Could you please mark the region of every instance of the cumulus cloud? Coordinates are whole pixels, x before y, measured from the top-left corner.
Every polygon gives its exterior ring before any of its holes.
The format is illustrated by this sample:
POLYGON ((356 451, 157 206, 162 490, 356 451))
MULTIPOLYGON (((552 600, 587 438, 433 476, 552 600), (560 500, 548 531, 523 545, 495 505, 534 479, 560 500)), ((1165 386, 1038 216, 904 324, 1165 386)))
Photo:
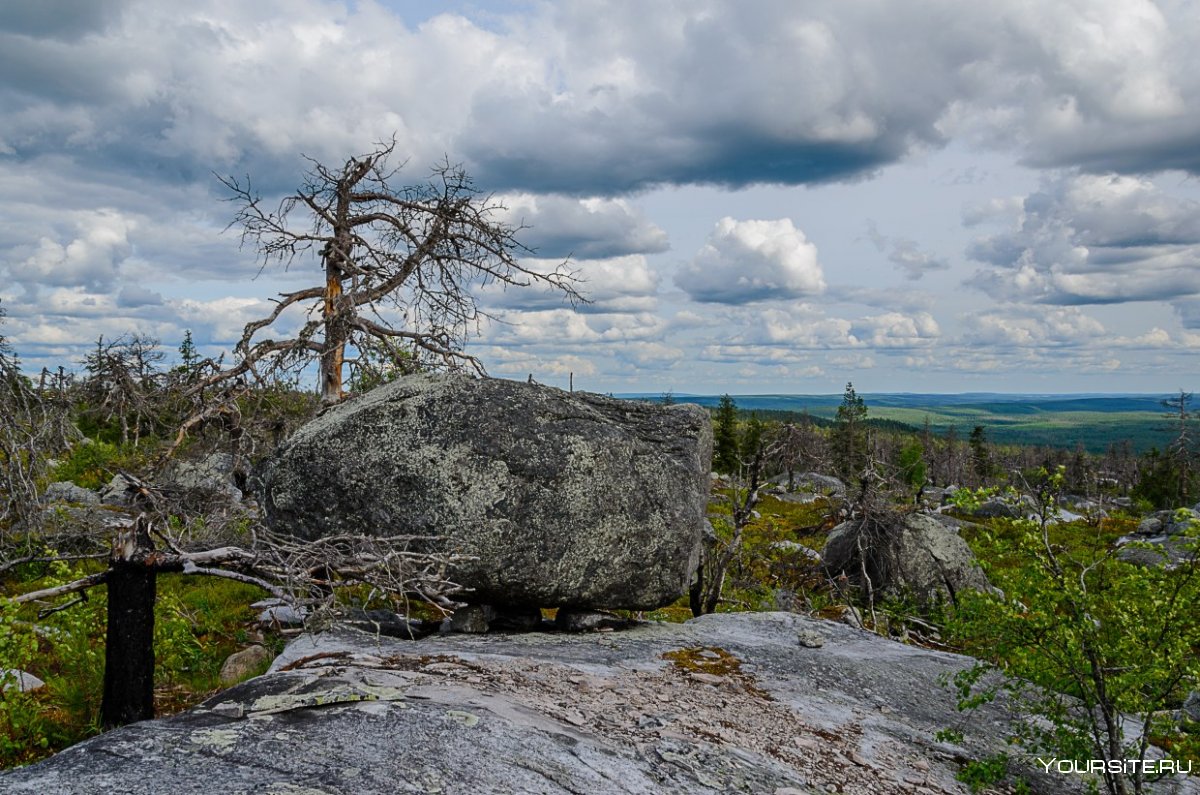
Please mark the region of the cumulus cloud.
POLYGON ((658 303, 656 298, 661 278, 649 265, 643 256, 636 255, 610 259, 581 262, 577 271, 581 290, 591 303, 578 307, 583 312, 644 312, 656 310, 658 303))
MULTIPOLYGON (((224 297, 215 299, 203 300, 186 299, 172 302, 170 309, 177 317, 181 325, 200 331, 200 338, 209 343, 216 343, 230 346, 240 340, 245 326, 249 322, 267 317, 274 307, 269 301, 253 298, 224 297)), ((262 335, 273 334, 280 337, 291 336, 301 322, 298 317, 280 317, 277 323, 263 330, 262 335)))
POLYGON ((517 194, 500 198, 507 207, 504 217, 510 224, 524 226, 518 238, 541 258, 605 259, 633 254, 647 254, 665 251, 669 245, 666 233, 625 200, 597 198, 581 199, 552 195, 517 194))
POLYGON ((872 348, 879 349, 902 349, 931 346, 941 335, 941 329, 930 313, 920 312, 911 315, 895 312, 852 318, 826 317, 821 311, 806 307, 803 312, 773 309, 762 312, 758 324, 755 341, 773 344, 779 344, 798 349, 872 348))
POLYGON ((977 237, 968 250, 970 256, 984 265, 972 278, 971 283, 997 298, 1069 305, 1176 299, 1200 292, 1200 203, 1166 195, 1148 178, 1111 175, 1074 175, 1053 180, 1019 202, 999 202, 989 208, 974 208, 967 219, 972 224, 1001 219, 1007 228, 996 234, 977 237))
POLYGON ((720 220, 697 255, 676 274, 675 283, 695 301, 730 304, 740 304, 771 299, 786 299, 818 294, 826 287, 816 248, 789 219, 739 221, 726 216, 720 220))
POLYGON ((935 319, 928 313, 923 312, 910 315, 897 312, 890 312, 885 314, 861 318, 852 325, 851 332, 855 338, 874 348, 904 348, 927 347, 934 343, 941 335, 941 330, 935 319))
POLYGON ((794 349, 824 349, 851 346, 859 343, 851 336, 852 322, 842 318, 831 318, 810 307, 798 306, 789 310, 771 309, 764 311, 756 318, 747 318, 752 323, 749 335, 743 335, 742 339, 761 344, 781 345, 794 349))
POLYGON ((479 344, 485 345, 536 346, 553 346, 561 348, 597 344, 641 342, 660 342, 668 328, 668 323, 656 315, 648 313, 629 314, 615 313, 585 315, 565 309, 527 311, 508 311, 498 314, 487 327, 479 344))
POLYGON ((528 375, 534 375, 538 378, 544 378, 548 375, 559 377, 572 375, 579 376, 592 376, 598 374, 598 369, 594 362, 578 355, 549 352, 545 356, 527 348, 516 348, 495 346, 477 348, 473 353, 478 356, 483 356, 495 365, 490 369, 496 375, 522 378, 528 375))
POLYGON ((867 174, 917 149, 960 135, 1022 152, 1031 163, 1131 172, 1169 167, 1200 171, 1200 159, 1192 142, 1200 130, 1200 78, 1193 67, 1192 48, 1200 21, 1182 5, 1126 0, 1031 5, 1017 0, 981 4, 827 2, 706 3, 700 6, 631 3, 571 4, 530 25, 556 53, 545 67, 555 84, 532 81, 478 94, 463 139, 486 171, 505 181, 550 186, 581 183, 634 186, 701 181, 740 185, 757 182, 810 183, 867 174), (565 166, 554 171, 539 168, 547 157, 565 166))
POLYGON ((68 232, 63 242, 47 237, 40 238, 33 253, 17 266, 8 268, 8 277, 32 290, 41 285, 65 287, 86 287, 100 292, 111 288, 117 278, 121 262, 132 252, 129 236, 133 223, 116 210, 99 210, 75 214, 74 229, 68 232))
POLYGON ((968 315, 963 318, 964 328, 963 341, 968 345, 980 347, 1037 349, 1086 346, 1096 341, 1107 332, 1101 323, 1074 307, 1059 307, 1046 310, 996 310, 968 315))
MULTIPOLYGON (((632 255, 605 259, 573 261, 567 265, 574 275, 576 288, 589 303, 579 303, 575 310, 583 313, 644 312, 656 310, 658 304, 657 293, 661 277, 650 267, 644 255, 632 255)), ((521 287, 514 287, 493 283, 479 290, 480 300, 486 308, 529 311, 563 309, 568 301, 561 291, 539 284, 521 287)), ((535 272, 550 273, 563 264, 558 260, 523 260, 521 265, 535 272)))
POLYGON ((1168 169, 1200 170, 1200 156, 1192 143, 1200 126, 1196 102, 1200 88, 1191 53, 1200 19, 1180 3, 1157 3, 1152 0, 1095 0, 1091 2, 1030 5, 1013 0, 966 11, 987 27, 987 40, 959 73, 961 93, 951 103, 936 126, 949 137, 964 137, 1023 152, 1027 163, 1041 167, 1079 167, 1087 171, 1132 173, 1168 169))

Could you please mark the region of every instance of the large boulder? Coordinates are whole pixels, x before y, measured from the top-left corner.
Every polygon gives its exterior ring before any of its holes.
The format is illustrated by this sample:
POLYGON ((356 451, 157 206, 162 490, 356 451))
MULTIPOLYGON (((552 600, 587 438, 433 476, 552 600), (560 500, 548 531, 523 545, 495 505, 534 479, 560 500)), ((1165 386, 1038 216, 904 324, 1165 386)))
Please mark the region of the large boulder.
POLYGON ((256 473, 266 519, 274 529, 310 539, 341 533, 435 536, 434 549, 472 557, 451 572, 455 581, 473 590, 464 597, 473 603, 509 606, 553 606, 651 609, 671 602, 684 592, 697 565, 708 494, 711 429, 708 413, 693 405, 662 406, 509 381, 442 375, 406 377, 334 407, 301 429, 256 473))
POLYGON ((1181 716, 1194 723, 1200 723, 1200 691, 1192 691, 1185 700, 1181 708, 1181 716))
POLYGON ((860 554, 859 536, 872 586, 876 594, 913 597, 922 605, 938 599, 954 599, 961 590, 990 590, 991 586, 967 544, 953 529, 929 514, 916 513, 891 517, 878 524, 864 525, 864 520, 856 519, 841 524, 830 532, 823 554, 826 569, 834 578, 844 573, 851 581, 860 582, 864 556, 860 554))

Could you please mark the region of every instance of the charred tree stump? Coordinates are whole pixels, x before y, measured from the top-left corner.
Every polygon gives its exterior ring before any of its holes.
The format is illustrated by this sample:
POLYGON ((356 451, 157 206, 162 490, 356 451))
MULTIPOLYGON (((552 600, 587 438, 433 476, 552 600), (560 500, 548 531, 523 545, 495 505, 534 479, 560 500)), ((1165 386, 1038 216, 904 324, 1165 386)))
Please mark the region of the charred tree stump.
POLYGON ((155 549, 148 531, 148 521, 140 516, 134 527, 121 533, 114 544, 106 577, 108 591, 106 651, 101 720, 104 730, 154 717, 153 691, 155 664, 153 643, 156 591, 155 549))

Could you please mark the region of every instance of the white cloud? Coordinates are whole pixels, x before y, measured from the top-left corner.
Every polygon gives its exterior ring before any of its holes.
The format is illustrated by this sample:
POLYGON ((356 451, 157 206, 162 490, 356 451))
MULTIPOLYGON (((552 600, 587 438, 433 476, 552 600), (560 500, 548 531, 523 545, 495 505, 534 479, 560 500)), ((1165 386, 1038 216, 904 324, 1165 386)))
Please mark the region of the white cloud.
POLYGON ((520 345, 554 343, 564 345, 598 341, 601 335, 591 327, 586 316, 566 309, 504 312, 490 327, 484 337, 483 343, 520 345))
MULTIPOLYGON (((176 313, 182 326, 198 330, 201 338, 207 343, 220 343, 230 347, 240 339, 246 324, 269 316, 275 306, 266 300, 249 298, 225 297, 211 300, 185 299, 171 302, 171 307, 176 313)), ((274 325, 260 331, 257 338, 262 339, 272 334, 287 338, 301 322, 294 316, 280 318, 274 325)))
POLYGON ((970 346, 986 346, 990 348, 1020 348, 1033 349, 1086 346, 1098 341, 1107 332, 1101 323, 1074 307, 1060 307, 1043 310, 1003 309, 968 315, 962 319, 966 329, 962 340, 970 346))
POLYGON ((676 274, 675 283, 695 301, 731 304, 740 304, 771 299, 787 299, 820 294, 826 287, 816 248, 789 219, 740 221, 726 217, 719 220, 704 246, 691 261, 676 274))
MULTIPOLYGON (((647 312, 656 310, 658 306, 657 295, 660 279, 642 254, 605 259, 587 260, 568 263, 568 268, 574 273, 576 281, 574 286, 587 301, 578 305, 577 311, 590 314, 597 313, 647 312)), ((522 287, 507 287, 502 284, 494 283, 478 291, 482 303, 489 308, 528 311, 562 309, 567 302, 561 291, 538 284, 522 287)), ((522 266, 537 273, 550 273, 563 264, 558 260, 522 260, 522 266)))
POLYGON ((134 223, 116 210, 103 209, 74 214, 74 227, 61 241, 45 237, 41 237, 34 252, 19 265, 8 268, 8 278, 32 288, 41 285, 68 287, 86 287, 95 291, 109 290, 117 279, 121 263, 133 251, 129 239, 134 223))
POLYGON ((941 331, 935 319, 928 313, 923 312, 909 315, 898 312, 891 312, 880 315, 865 317, 855 321, 852 327, 853 336, 874 348, 903 348, 926 347, 934 343, 941 335, 941 331))
POLYGON ((794 307, 790 309, 770 309, 763 311, 757 319, 757 325, 751 338, 759 342, 782 345, 796 349, 824 349, 858 345, 859 341, 851 336, 852 322, 846 319, 825 317, 820 313, 808 307, 794 307))

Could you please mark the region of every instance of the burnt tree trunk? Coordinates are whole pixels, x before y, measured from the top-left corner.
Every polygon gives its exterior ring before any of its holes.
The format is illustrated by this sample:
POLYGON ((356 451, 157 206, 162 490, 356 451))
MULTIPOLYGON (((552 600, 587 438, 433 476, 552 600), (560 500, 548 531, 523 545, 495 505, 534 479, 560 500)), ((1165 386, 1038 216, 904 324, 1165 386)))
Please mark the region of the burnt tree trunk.
POLYGON ((132 530, 123 532, 114 544, 106 579, 108 591, 106 651, 101 720, 104 730, 154 717, 153 691, 155 664, 153 643, 156 590, 156 572, 151 559, 155 551, 144 517, 139 517, 132 530))

